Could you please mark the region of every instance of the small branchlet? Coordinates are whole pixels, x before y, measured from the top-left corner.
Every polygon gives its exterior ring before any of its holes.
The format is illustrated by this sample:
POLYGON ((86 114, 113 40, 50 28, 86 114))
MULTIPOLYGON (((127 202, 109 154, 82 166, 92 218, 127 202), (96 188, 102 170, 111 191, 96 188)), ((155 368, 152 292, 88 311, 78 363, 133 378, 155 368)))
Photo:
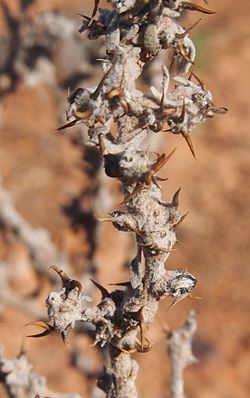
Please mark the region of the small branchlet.
POLYGON ((171 370, 171 392, 169 398, 185 398, 184 387, 184 379, 183 375, 185 368, 189 366, 198 362, 192 352, 192 342, 193 336, 197 328, 197 324, 196 315, 195 311, 190 311, 186 321, 183 326, 176 330, 168 334, 168 354, 170 358, 171 370))
POLYGON ((5 358, 1 353, 0 358, 0 378, 1 382, 5 388, 7 393, 9 397, 26 398, 81 398, 78 394, 74 393, 67 393, 63 394, 58 392, 51 391, 47 386, 47 382, 45 377, 38 374, 33 371, 33 366, 29 361, 25 352, 22 350, 15 358, 11 359, 5 358))

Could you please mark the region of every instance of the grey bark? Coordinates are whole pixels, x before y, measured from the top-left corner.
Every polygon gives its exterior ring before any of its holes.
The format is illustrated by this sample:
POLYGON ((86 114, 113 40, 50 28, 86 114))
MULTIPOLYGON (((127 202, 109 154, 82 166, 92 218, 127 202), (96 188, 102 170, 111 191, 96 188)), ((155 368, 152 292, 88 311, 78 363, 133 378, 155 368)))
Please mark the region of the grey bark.
MULTIPOLYGON (((66 114, 68 122, 59 128, 60 131, 75 125, 83 124, 87 127, 88 144, 99 147, 104 161, 104 168, 107 175, 120 180, 124 194, 123 209, 119 208, 102 221, 110 221, 117 230, 134 233, 136 237, 137 252, 130 265, 129 275, 130 279, 123 289, 118 289, 111 292, 93 280, 102 294, 102 299, 97 306, 89 306, 87 297, 83 295, 84 286, 57 268, 52 268, 61 276, 62 286, 61 291, 51 292, 47 299, 48 321, 44 332, 57 331, 65 339, 69 330, 74 327, 76 322, 91 322, 95 327, 95 343, 107 349, 109 359, 97 384, 106 394, 107 398, 136 398, 137 394, 135 381, 138 371, 138 364, 129 355, 134 352, 146 352, 152 347, 145 335, 145 329, 155 318, 160 300, 167 296, 172 296, 175 303, 185 298, 195 286, 196 278, 189 272, 182 269, 168 270, 165 264, 177 240, 176 229, 185 216, 178 213, 179 189, 169 201, 162 198, 160 185, 156 173, 168 161, 168 156, 151 151, 147 146, 147 138, 158 132, 164 131, 184 137, 191 151, 195 155, 190 137, 190 133, 195 126, 218 113, 224 113, 226 109, 214 107, 212 95, 199 80, 196 84, 189 78, 181 76, 174 76, 175 88, 169 93, 170 68, 162 66, 163 80, 162 93, 152 87, 152 97, 147 96, 137 88, 137 80, 141 76, 144 66, 161 51, 171 49, 173 54, 174 73, 177 75, 188 71, 195 58, 195 47, 187 32, 182 28, 177 20, 184 9, 188 8, 188 3, 179 1, 111 0, 112 9, 99 9, 98 17, 89 18, 84 16, 81 31, 88 31, 89 39, 96 39, 101 36, 105 37, 107 55, 103 62, 104 75, 97 87, 79 88, 69 96, 66 114), (115 127, 115 132, 110 130, 113 123, 115 127)), ((189 9, 205 12, 202 7, 189 6, 189 9)))

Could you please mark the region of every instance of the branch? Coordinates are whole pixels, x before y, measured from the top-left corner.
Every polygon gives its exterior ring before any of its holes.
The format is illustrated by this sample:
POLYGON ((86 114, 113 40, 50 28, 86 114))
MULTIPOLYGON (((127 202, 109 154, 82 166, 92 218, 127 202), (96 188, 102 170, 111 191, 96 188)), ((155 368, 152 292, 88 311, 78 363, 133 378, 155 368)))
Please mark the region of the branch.
POLYGON ((192 342, 193 336, 196 331, 197 327, 196 313, 192 310, 189 314, 185 323, 182 327, 171 333, 168 344, 168 353, 170 358, 171 370, 171 393, 169 398, 185 398, 184 387, 184 378, 183 374, 186 367, 187 367, 198 362, 194 356, 192 352, 192 342))
POLYGON ((37 336, 57 331, 65 340, 70 329, 75 327, 76 322, 91 322, 95 327, 95 343, 107 348, 108 358, 102 375, 98 380, 98 385, 106 394, 107 398, 137 398, 135 381, 138 373, 138 363, 129 355, 134 352, 147 353, 152 346, 145 334, 146 329, 153 321, 157 313, 160 300, 171 295, 175 303, 187 297, 196 284, 196 278, 190 273, 182 269, 168 270, 165 264, 177 241, 176 230, 187 214, 181 215, 178 211, 180 188, 169 201, 162 198, 160 181, 165 180, 157 176, 158 171, 167 164, 174 151, 167 154, 153 152, 148 146, 148 137, 160 132, 167 132, 183 137, 194 157, 195 153, 190 134, 196 126, 218 113, 225 114, 225 108, 218 108, 214 105, 211 93, 193 72, 186 77, 176 75, 188 72, 195 59, 195 47, 188 34, 197 24, 186 30, 179 25, 179 18, 185 9, 211 14, 210 10, 183 1, 111 0, 112 9, 100 8, 97 16, 99 1, 95 2, 94 10, 91 17, 83 15, 83 22, 80 32, 87 31, 90 40, 105 36, 106 57, 102 62, 104 75, 95 87, 84 88, 80 87, 69 95, 66 113, 67 122, 58 128, 59 131, 82 124, 86 127, 89 145, 98 147, 103 158, 105 174, 120 181, 124 195, 123 200, 104 222, 110 221, 118 230, 135 234, 137 249, 129 269, 129 279, 121 288, 111 292, 93 280, 93 284, 100 290, 102 297, 97 306, 89 307, 87 297, 83 295, 84 286, 59 269, 53 268, 61 278, 62 285, 60 290, 51 292, 46 301, 48 313, 48 323, 36 323, 45 330, 37 336), (163 50, 172 50, 173 58, 170 67, 162 66, 162 91, 152 88, 152 96, 145 95, 136 85, 143 72, 143 68, 163 50), (175 74, 173 91, 169 91, 171 72, 175 74))
POLYGON ((29 362, 24 352, 21 352, 16 358, 12 359, 7 359, 0 355, 0 381, 2 382, 9 397, 10 398, 41 398, 45 397, 52 398, 81 398, 80 395, 73 393, 69 393, 63 394, 51 391, 47 387, 47 383, 45 377, 39 375, 32 371, 32 366, 29 362))
POLYGON ((30 253, 32 259, 32 263, 37 273, 46 275, 49 280, 55 281, 54 275, 48 270, 48 264, 55 264, 60 263, 65 270, 72 273, 71 267, 65 254, 55 246, 48 231, 42 228, 36 229, 31 226, 18 212, 13 205, 10 194, 0 185, 0 224, 3 229, 10 229, 20 240, 27 248, 30 253))

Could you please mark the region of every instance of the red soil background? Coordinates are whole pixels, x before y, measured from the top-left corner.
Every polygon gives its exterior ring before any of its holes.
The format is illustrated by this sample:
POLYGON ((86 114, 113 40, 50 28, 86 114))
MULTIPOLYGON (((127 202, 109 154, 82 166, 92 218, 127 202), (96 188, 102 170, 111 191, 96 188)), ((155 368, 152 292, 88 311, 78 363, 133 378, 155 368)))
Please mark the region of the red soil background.
MULTIPOLYGON (((247 178, 250 170, 249 158, 250 86, 250 0, 209 0, 209 7, 216 10, 216 15, 202 17, 202 21, 191 35, 198 47, 198 54, 196 71, 213 93, 215 104, 229 108, 227 115, 217 117, 196 129, 192 136, 198 160, 193 159, 181 137, 166 136, 166 151, 177 145, 178 149, 174 157, 160 174, 170 178, 164 185, 164 197, 169 198, 181 186, 181 212, 189 211, 189 216, 178 230, 178 238, 181 244, 170 257, 167 266, 171 268, 183 267, 191 271, 199 279, 195 293, 203 297, 201 301, 187 299, 168 311, 170 299, 161 303, 159 317, 149 329, 148 336, 155 345, 148 354, 134 354, 140 365, 138 384, 139 396, 145 398, 167 397, 169 389, 169 368, 166 350, 166 341, 162 327, 162 323, 174 329, 184 322, 187 312, 192 308, 196 308, 199 314, 199 323, 194 345, 200 363, 188 369, 185 374, 187 398, 248 398, 250 394, 249 361, 250 338, 249 321, 249 266, 247 259, 249 244, 249 194, 247 178)), ((53 89, 44 85, 32 89, 19 84, 14 92, 5 98, 1 109, 0 168, 4 187, 13 193, 17 210, 35 227, 43 226, 49 230, 55 242, 68 254, 77 273, 85 268, 84 260, 87 249, 86 235, 83 230, 74 231, 62 208, 89 183, 82 169, 81 151, 70 140, 71 131, 61 136, 54 134, 57 123, 56 101, 53 89)), ((55 335, 40 339, 28 339, 25 344, 28 357, 33 364, 35 371, 46 376, 49 388, 63 392, 77 392, 87 398, 94 380, 89 380, 70 364, 69 355, 71 342, 65 347, 59 337, 55 335)), ((126 279, 127 271, 123 264, 128 250, 133 254, 133 241, 110 226, 101 226, 103 239, 98 242, 97 256, 100 266, 96 278, 103 284, 126 279)), ((27 334, 26 323, 32 320, 29 316, 13 307, 7 307, 1 315, 0 328, 0 340, 5 348, 5 356, 15 356, 19 351, 23 336, 27 334)), ((13 287, 20 295, 31 291, 36 284, 34 276, 25 264, 27 258, 19 244, 10 248, 1 237, 1 257, 13 267, 13 287)), ((33 14, 56 7, 71 16, 79 12, 90 13, 91 3, 78 0, 38 0, 32 9, 33 14)), ((100 356, 94 348, 89 349, 89 341, 82 341, 83 350, 98 361, 100 356)), ((39 297, 42 306, 50 287, 46 282, 39 297)), ((186 20, 186 27, 198 18, 194 13, 186 20)), ((9 0, 13 14, 17 13, 17 2, 9 0)), ((5 398, 5 392, 0 388, 0 396, 5 398)))

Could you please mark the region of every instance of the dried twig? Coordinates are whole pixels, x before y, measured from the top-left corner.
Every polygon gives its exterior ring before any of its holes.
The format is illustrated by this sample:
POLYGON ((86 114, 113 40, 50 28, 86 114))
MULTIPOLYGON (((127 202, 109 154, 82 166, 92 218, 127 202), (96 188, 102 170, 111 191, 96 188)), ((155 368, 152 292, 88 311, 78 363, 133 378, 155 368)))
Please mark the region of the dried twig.
POLYGON ((20 214, 14 207, 10 194, 0 185, 0 219, 1 227, 7 229, 13 232, 27 248, 29 250, 34 268, 38 274, 44 274, 51 280, 55 281, 55 276, 48 270, 48 264, 55 264, 60 263, 65 270, 72 272, 71 268, 66 255, 54 245, 48 231, 42 228, 36 229, 31 226, 20 214))
POLYGON ((171 380, 170 378, 171 392, 169 398, 185 398, 184 387, 184 379, 183 375, 185 368, 193 364, 197 363, 197 359, 194 356, 192 352, 192 342, 193 336, 197 328, 197 323, 195 310, 190 312, 184 325, 171 333, 169 338, 168 345, 168 353, 170 358, 171 370, 171 380))
MULTIPOLYGON (((177 241, 176 229, 184 217, 178 214, 179 190, 171 201, 165 201, 161 195, 160 179, 156 174, 167 158, 165 154, 158 154, 147 147, 147 136, 164 131, 183 136, 194 154, 193 146, 189 136, 193 128, 219 112, 212 102, 212 93, 201 84, 192 82, 189 78, 174 76, 175 88, 169 93, 170 69, 174 67, 175 74, 187 72, 195 61, 195 47, 189 35, 190 30, 184 30, 179 24, 179 18, 183 10, 206 12, 210 11, 187 2, 169 0, 164 1, 110 0, 112 9, 98 9, 98 0, 95 4, 92 17, 83 16, 82 32, 86 30, 90 39, 105 36, 107 58, 103 61, 103 77, 95 87, 79 88, 70 94, 66 111, 67 123, 60 127, 59 131, 77 124, 84 124, 88 134, 88 144, 99 148, 104 161, 104 168, 107 175, 120 181, 124 192, 123 209, 111 212, 110 220, 115 228, 122 231, 135 233, 137 248, 135 258, 131 261, 129 273, 130 280, 123 289, 111 291, 95 282, 96 287, 101 291, 102 297, 98 305, 90 307, 80 283, 58 269, 53 269, 59 274, 62 284, 61 290, 50 293, 47 299, 48 319, 47 323, 35 322, 44 329, 38 336, 57 331, 65 340, 70 329, 75 327, 76 322, 91 322, 95 328, 95 344, 107 347, 108 361, 97 384, 109 398, 137 398, 137 392, 135 382, 139 368, 137 362, 129 355, 134 352, 146 353, 152 346, 146 335, 146 327, 150 325, 157 313, 160 300, 167 296, 174 297, 174 304, 188 296, 196 284, 196 278, 184 269, 168 270, 165 264, 177 241), (152 97, 147 96, 137 88, 137 80, 141 76, 144 66, 163 50, 172 50, 173 58, 170 68, 162 67, 163 76, 162 93, 152 87, 152 97), (114 134, 110 132, 112 122, 115 128, 114 134), (166 130, 164 124, 170 126, 166 130)), ((191 315, 185 330, 195 330, 191 315)))
POLYGON ((0 379, 4 386, 9 398, 41 398, 45 397, 50 398, 81 398, 80 395, 73 393, 66 393, 64 394, 51 391, 47 387, 47 382, 45 377, 41 376, 32 371, 32 366, 28 360, 25 352, 21 351, 17 357, 13 359, 8 359, 3 357, 1 352, 0 359, 0 379))

